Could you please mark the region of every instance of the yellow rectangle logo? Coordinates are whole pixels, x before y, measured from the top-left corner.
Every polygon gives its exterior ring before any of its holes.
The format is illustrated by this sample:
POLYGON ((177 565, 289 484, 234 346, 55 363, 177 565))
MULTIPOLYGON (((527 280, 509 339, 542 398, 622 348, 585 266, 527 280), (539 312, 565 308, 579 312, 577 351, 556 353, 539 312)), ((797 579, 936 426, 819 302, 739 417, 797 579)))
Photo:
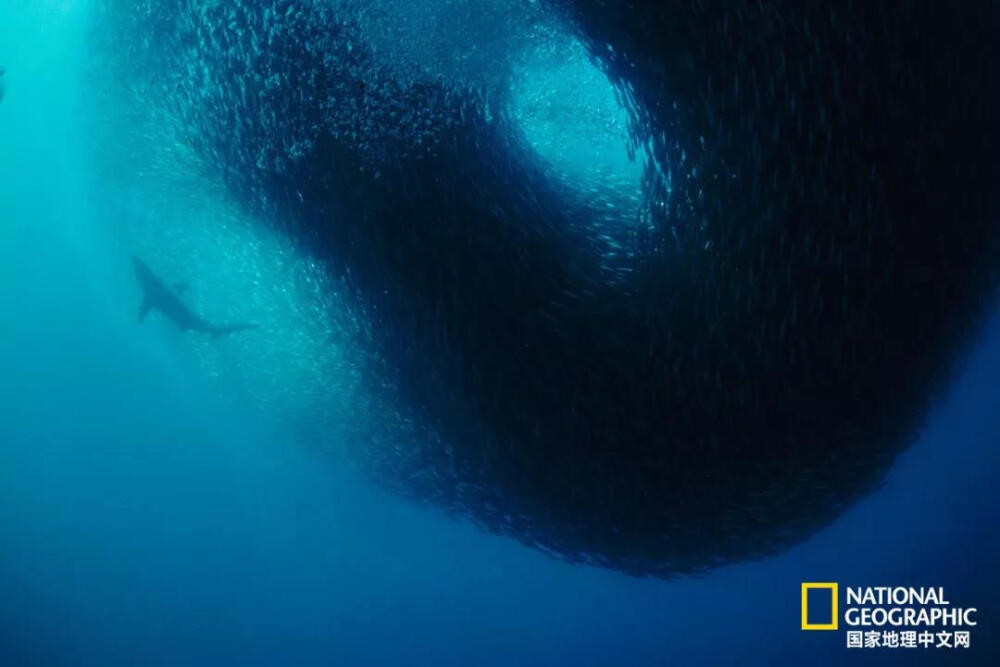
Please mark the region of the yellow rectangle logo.
POLYGON ((838 630, 838 584, 833 582, 803 582, 801 585, 801 630, 838 630), (808 606, 809 590, 829 590, 831 593, 831 607, 830 622, 826 623, 809 623, 808 606))

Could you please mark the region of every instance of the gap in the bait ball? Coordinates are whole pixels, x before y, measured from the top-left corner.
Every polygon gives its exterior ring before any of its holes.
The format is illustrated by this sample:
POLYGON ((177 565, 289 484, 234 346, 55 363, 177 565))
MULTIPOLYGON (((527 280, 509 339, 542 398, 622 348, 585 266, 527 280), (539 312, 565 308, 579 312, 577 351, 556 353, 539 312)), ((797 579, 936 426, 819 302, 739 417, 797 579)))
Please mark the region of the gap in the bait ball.
POLYGON ((586 190, 596 187, 611 187, 637 199, 641 192, 644 163, 641 151, 630 154, 629 114, 608 77, 593 60, 581 42, 568 36, 555 37, 524 54, 512 78, 509 111, 518 124, 528 145, 551 170, 570 185, 586 190))

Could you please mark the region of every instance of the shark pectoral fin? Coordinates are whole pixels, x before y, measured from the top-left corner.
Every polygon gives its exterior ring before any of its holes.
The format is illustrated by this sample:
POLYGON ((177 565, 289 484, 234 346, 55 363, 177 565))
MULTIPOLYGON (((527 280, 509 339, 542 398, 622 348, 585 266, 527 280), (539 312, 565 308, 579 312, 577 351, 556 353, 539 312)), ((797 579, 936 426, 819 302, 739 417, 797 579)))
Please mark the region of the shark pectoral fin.
POLYGON ((144 298, 142 302, 139 307, 138 314, 138 322, 142 322, 148 313, 151 308, 151 304, 147 298, 144 298))

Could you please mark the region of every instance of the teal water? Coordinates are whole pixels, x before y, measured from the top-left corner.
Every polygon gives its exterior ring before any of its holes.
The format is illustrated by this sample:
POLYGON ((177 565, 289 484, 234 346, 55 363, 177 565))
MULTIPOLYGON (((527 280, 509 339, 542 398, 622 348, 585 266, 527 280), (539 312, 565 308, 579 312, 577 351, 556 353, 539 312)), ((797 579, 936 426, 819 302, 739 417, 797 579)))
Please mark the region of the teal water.
MULTIPOLYGON (((707 576, 662 582, 564 563, 367 484, 345 461, 370 438, 405 432, 409 417, 394 403, 365 348, 364 318, 339 286, 328 284, 307 255, 239 210, 212 176, 201 172, 156 118, 131 126, 107 105, 107 84, 88 56, 86 1, 10 2, 0 6, 0 65, 7 69, 0 127, 0 665, 393 665, 843 664, 842 637, 799 631, 799 582, 810 580, 945 586, 953 598, 981 608, 972 648, 959 664, 986 663, 1000 648, 997 638, 997 436, 1000 431, 1000 317, 995 315, 915 446, 898 461, 882 488, 850 509, 831 527, 780 556, 723 568, 707 576), (176 331, 160 318, 136 324, 139 295, 129 262, 137 252, 172 279, 188 281, 198 306, 224 320, 255 318, 261 329, 215 342, 176 331)), ((855 662, 940 662, 940 653, 850 655, 855 662)))

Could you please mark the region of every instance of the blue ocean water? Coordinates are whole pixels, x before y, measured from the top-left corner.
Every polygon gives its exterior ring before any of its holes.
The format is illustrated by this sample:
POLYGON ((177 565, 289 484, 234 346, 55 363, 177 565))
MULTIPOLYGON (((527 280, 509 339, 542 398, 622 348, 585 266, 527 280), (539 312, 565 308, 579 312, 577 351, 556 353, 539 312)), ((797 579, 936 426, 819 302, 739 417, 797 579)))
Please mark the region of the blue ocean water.
POLYGON ((257 229, 206 176, 151 164, 147 172, 121 171, 121 187, 95 182, 99 111, 93 105, 101 72, 87 71, 87 2, 11 0, 0 6, 0 65, 7 68, 0 111, 0 665, 606 665, 935 663, 987 665, 1000 648, 996 627, 1000 553, 997 520, 1000 408, 1000 311, 992 317, 911 449, 899 458, 882 487, 852 507, 827 529, 776 557, 725 567, 702 577, 660 581, 562 562, 372 486, 341 462, 338 451, 353 432, 344 422, 393 422, 386 405, 367 399, 362 360, 317 321, 348 322, 354 317, 291 244, 257 229), (800 631, 799 585, 804 581, 838 581, 846 585, 943 586, 953 602, 980 609, 970 650, 849 651, 842 634, 800 631), (257 316, 262 328, 255 335, 212 342, 177 333, 161 320, 135 323, 139 294, 128 260, 134 251, 151 258, 170 276, 189 281, 201 304, 228 317, 257 316), (144 225, 142 217, 175 224, 144 225))

